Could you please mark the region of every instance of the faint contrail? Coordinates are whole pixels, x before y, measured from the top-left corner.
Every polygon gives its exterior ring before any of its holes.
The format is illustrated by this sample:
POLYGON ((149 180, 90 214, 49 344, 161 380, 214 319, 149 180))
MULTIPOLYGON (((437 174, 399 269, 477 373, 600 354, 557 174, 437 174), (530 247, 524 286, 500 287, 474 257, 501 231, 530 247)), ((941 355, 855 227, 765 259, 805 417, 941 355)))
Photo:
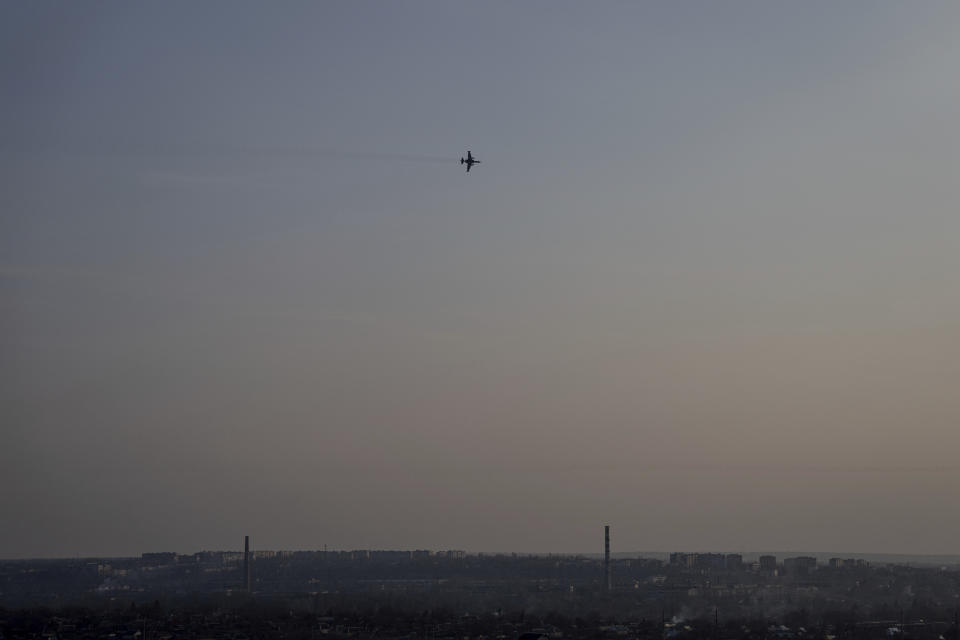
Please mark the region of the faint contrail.
POLYGON ((362 159, 375 159, 395 161, 405 161, 431 163, 441 163, 456 162, 459 157, 391 152, 367 151, 355 151, 336 149, 312 148, 273 148, 251 149, 255 153, 266 155, 313 156, 332 157, 338 157, 362 159))
POLYGON ((133 144, 98 144, 88 147, 65 149, 58 148, 46 150, 50 152, 71 155, 106 155, 163 157, 257 157, 342 158, 429 163, 445 163, 456 162, 460 156, 448 156, 382 151, 363 151, 321 147, 297 146, 205 146, 161 144, 155 145, 133 144))

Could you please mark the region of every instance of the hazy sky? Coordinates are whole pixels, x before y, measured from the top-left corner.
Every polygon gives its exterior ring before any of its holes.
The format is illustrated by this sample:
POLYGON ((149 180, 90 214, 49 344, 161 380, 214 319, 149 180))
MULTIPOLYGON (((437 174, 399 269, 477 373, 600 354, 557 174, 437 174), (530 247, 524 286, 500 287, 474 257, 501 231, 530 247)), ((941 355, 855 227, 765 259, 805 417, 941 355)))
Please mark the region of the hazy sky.
POLYGON ((960 477, 960 127, 960 4, 953 2, 758 2, 152 2, 6 2, 0 15, 0 557, 126 554, 240 547, 247 533, 256 548, 426 548, 570 552, 601 551, 603 524, 612 524, 613 550, 820 550, 949 554, 958 550, 960 477), (457 160, 469 148, 484 162, 466 175, 457 160))

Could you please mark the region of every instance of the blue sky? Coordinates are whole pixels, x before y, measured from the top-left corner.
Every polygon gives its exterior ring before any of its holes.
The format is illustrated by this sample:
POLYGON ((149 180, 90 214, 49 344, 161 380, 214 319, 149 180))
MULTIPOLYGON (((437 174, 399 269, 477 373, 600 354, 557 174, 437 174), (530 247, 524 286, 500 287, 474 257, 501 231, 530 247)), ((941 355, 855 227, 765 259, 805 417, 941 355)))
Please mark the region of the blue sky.
POLYGON ((0 531, 0 545, 10 556, 112 554, 231 547, 246 533, 264 548, 430 547, 481 550, 590 551, 609 522, 622 549, 792 549, 933 553, 950 551, 960 523, 951 512, 960 479, 956 463, 960 308, 953 276, 960 268, 957 215, 958 9, 953 3, 320 3, 46 3, 8 3, 0 27, 0 395, 5 445, 0 453, 0 507, 13 524, 0 531), (469 147, 484 162, 467 175, 457 161, 469 147))

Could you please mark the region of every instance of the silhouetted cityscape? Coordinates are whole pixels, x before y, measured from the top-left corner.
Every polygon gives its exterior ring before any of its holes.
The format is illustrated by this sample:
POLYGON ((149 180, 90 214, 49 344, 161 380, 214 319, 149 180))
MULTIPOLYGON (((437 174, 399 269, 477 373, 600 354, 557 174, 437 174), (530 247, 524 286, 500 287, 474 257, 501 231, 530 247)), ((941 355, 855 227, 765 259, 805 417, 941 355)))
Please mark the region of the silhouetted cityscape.
POLYGON ((293 551, 251 550, 248 536, 243 551, 149 552, 133 558, 89 558, 3 561, 0 565, 0 638, 243 638, 268 637, 440 638, 534 640, 541 638, 760 638, 773 640, 853 638, 956 638, 960 567, 869 562, 861 557, 776 556, 769 554, 674 552, 662 558, 611 556, 609 527, 605 527, 603 555, 468 553, 462 550, 341 550, 293 551))

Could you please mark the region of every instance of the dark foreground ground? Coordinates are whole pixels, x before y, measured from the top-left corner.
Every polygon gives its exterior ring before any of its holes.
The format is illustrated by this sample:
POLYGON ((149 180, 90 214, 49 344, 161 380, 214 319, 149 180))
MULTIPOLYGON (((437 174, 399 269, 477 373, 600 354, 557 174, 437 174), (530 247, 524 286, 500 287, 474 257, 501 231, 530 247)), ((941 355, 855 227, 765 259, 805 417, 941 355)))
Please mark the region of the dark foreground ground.
POLYGON ((588 639, 761 640, 847 639, 854 640, 908 639, 919 640, 957 640, 957 626, 951 621, 856 621, 844 612, 835 612, 812 624, 799 624, 804 614, 798 611, 781 619, 740 619, 698 618, 667 621, 623 616, 607 618, 597 615, 571 618, 560 612, 537 616, 518 611, 476 615, 445 610, 426 610, 418 613, 375 607, 368 610, 330 611, 320 615, 250 602, 219 603, 208 601, 189 607, 167 608, 160 604, 104 607, 100 609, 81 608, 0 610, 0 632, 4 638, 79 640, 83 639, 142 640, 150 639, 203 639, 244 640, 262 638, 314 639, 319 638, 402 638, 430 640, 509 640, 588 639))

